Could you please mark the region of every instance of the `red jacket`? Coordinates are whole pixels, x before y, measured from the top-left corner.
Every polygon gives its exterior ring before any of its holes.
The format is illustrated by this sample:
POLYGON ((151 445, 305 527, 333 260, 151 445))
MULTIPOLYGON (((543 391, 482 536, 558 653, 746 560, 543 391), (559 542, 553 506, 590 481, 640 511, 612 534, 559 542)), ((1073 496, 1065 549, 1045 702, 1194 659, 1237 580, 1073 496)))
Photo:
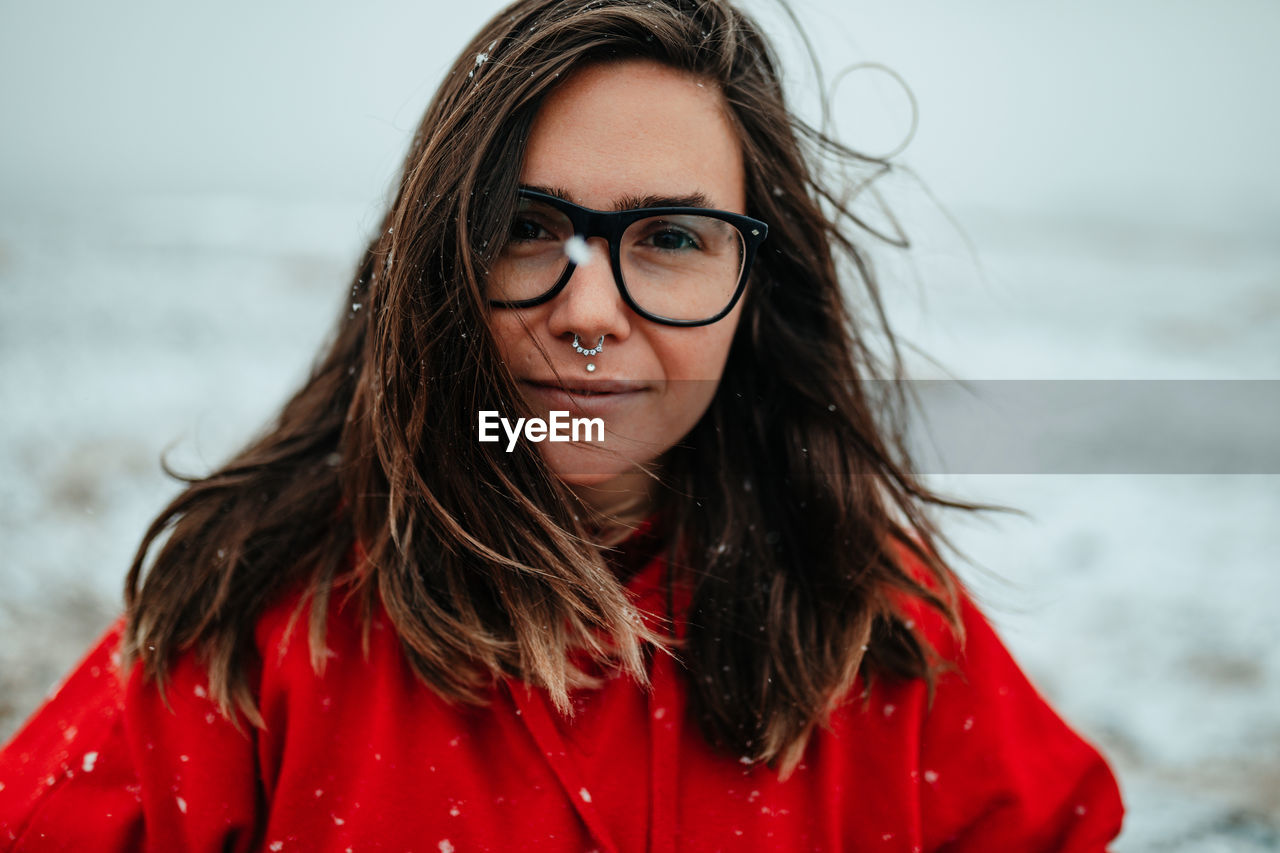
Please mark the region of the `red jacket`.
MULTIPOLYGON (((208 699, 206 675, 190 653, 180 660, 167 692, 170 707, 136 673, 121 679, 115 654, 120 627, 116 625, 0 754, 0 849, 28 851, 422 851, 444 853, 488 850, 589 851, 1100 851, 1119 832, 1123 804, 1105 759, 1060 719, 1023 675, 981 613, 966 599, 962 610, 969 640, 963 657, 934 612, 920 606, 914 616, 927 636, 964 671, 942 676, 931 712, 923 682, 877 680, 864 711, 861 680, 828 729, 816 732, 797 772, 783 783, 772 770, 713 753, 685 715, 686 685, 670 658, 655 655, 649 695, 625 678, 574 696, 578 713, 571 725, 559 717, 544 694, 516 684, 495 688, 489 709, 452 707, 416 679, 385 616, 377 613, 366 660, 354 608, 331 610, 323 676, 310 667, 305 618, 289 629, 292 600, 267 612, 256 631, 263 665, 255 687, 267 728, 236 730, 208 699)), ((663 614, 665 559, 653 558, 628 584, 642 609, 663 614)))

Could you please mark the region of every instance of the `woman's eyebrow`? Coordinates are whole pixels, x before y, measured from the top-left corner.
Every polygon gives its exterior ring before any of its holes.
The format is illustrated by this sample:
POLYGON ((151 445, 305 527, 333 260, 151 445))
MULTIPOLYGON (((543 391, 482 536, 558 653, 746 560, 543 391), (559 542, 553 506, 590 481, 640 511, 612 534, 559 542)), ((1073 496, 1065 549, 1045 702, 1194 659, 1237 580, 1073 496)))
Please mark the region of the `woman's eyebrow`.
POLYGON ((614 210, 624 210, 655 207, 693 207, 708 208, 712 206, 705 194, 696 191, 690 194, 678 196, 663 196, 650 194, 642 196, 629 195, 617 200, 614 210))
MULTIPOLYGON (((652 194, 642 195, 626 195, 616 199, 612 209, 616 211, 655 207, 690 207, 709 208, 713 207, 706 195, 698 190, 685 195, 672 196, 652 194)), ((565 201, 577 204, 568 191, 560 187, 548 187, 529 185, 524 188, 556 197, 565 201)))

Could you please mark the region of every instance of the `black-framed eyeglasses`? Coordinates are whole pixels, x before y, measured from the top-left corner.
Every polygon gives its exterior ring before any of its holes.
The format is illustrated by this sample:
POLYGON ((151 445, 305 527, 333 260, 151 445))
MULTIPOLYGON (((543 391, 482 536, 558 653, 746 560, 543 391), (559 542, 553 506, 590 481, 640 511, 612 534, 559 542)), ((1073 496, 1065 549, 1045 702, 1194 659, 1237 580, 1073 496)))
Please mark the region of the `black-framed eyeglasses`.
POLYGON ((727 315, 742 296, 757 249, 768 233, 767 223, 744 215, 699 207, 654 207, 615 211, 596 211, 539 191, 521 188, 506 244, 497 257, 486 284, 491 306, 507 308, 533 307, 553 299, 564 289, 577 266, 591 261, 590 237, 607 239, 614 280, 626 304, 639 315, 659 324, 690 327, 711 324, 727 315))

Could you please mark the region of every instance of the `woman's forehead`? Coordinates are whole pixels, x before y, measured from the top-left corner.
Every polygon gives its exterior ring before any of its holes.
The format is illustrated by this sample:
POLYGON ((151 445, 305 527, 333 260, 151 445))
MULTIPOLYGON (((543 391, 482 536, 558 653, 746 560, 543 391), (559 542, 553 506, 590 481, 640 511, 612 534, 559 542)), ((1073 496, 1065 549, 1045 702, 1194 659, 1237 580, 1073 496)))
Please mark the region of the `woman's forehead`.
POLYGON ((574 73, 549 93, 533 122, 521 174, 522 185, 551 188, 574 203, 605 210, 644 206, 633 202, 650 198, 677 198, 702 194, 707 206, 740 211, 745 199, 741 147, 720 91, 713 82, 650 60, 623 60, 589 65, 574 73))

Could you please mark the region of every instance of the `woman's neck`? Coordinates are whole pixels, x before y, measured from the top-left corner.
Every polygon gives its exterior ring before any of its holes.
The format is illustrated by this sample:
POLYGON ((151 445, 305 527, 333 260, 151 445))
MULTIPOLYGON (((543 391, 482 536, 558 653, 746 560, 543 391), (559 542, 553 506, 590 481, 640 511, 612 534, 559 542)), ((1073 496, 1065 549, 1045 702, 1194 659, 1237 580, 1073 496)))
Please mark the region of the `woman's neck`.
POLYGON ((600 527, 592 531, 593 537, 598 544, 607 546, 625 540, 639 524, 651 515, 656 506, 656 483, 651 476, 641 470, 621 475, 605 483, 594 486, 573 485, 571 489, 582 503, 591 509, 601 521, 600 527))

